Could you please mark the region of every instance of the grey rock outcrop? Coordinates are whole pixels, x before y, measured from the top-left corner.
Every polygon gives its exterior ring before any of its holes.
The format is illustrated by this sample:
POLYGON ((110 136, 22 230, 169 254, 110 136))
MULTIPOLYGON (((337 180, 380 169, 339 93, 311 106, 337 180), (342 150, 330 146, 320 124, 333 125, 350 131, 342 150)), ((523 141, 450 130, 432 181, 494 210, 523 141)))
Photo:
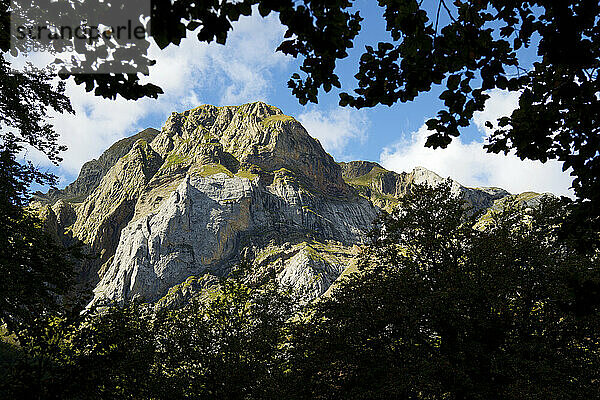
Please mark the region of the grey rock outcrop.
MULTIPOLYGON (((121 233, 121 238, 112 263, 95 289, 96 301, 107 300, 111 302, 133 299, 156 301, 166 294, 168 289, 189 277, 207 274, 224 275, 234 262, 238 261, 241 249, 252 244, 260 244, 261 238, 276 235, 291 237, 313 235, 322 240, 335 240, 346 245, 363 242, 371 221, 376 217, 376 210, 364 199, 358 197, 352 202, 306 196, 297 188, 287 184, 261 185, 258 178, 253 179, 233 177, 221 173, 206 177, 187 176, 157 211, 131 222, 121 233)), ((279 274, 281 283, 304 290, 306 296, 313 298, 324 292, 343 270, 342 264, 334 266, 319 258, 310 258, 306 251, 300 251, 285 262, 279 274)))
POLYGON ((57 218, 57 223, 60 229, 63 230, 67 227, 71 226, 77 219, 77 215, 70 203, 65 202, 62 200, 58 200, 52 207, 52 209, 55 214, 57 218))
POLYGON ((77 216, 70 228, 73 235, 88 245, 100 257, 84 267, 84 277, 95 285, 94 302, 120 302, 132 299, 155 301, 168 294, 170 289, 191 278, 209 274, 223 276, 244 256, 254 259, 257 272, 274 269, 281 282, 295 287, 309 299, 322 294, 343 270, 349 247, 364 241, 378 210, 343 181, 340 167, 334 161, 294 118, 284 115, 277 108, 258 102, 235 107, 202 106, 182 113, 173 113, 151 143, 139 137, 102 177, 99 184, 81 202, 73 205, 77 216), (306 238, 318 244, 307 256, 306 238), (266 248, 273 252, 268 258, 260 257, 266 248))

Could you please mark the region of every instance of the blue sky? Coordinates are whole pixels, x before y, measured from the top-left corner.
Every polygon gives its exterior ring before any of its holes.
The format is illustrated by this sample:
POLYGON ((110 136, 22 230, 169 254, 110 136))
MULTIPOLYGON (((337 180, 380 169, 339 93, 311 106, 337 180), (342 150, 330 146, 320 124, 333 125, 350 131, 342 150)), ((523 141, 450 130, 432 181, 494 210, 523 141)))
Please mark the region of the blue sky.
MULTIPOLYGON (((61 187, 74 180, 83 162, 97 157, 116 140, 133 134, 147 127, 161 128, 171 111, 182 111, 202 104, 233 105, 260 100, 279 107, 284 113, 296 117, 337 161, 366 160, 381 162, 386 168, 400 172, 410 170, 416 166, 424 166, 443 176, 451 176, 466 186, 500 186, 514 193, 529 190, 569 195, 571 179, 556 161, 543 164, 530 161, 523 162, 512 156, 486 154, 482 147, 487 132, 483 125, 485 121, 510 113, 516 104, 517 95, 495 91, 486 110, 475 117, 470 127, 445 150, 430 150, 423 147, 427 133, 423 122, 436 115, 441 103, 437 97, 440 91, 437 87, 410 103, 359 110, 337 107, 339 90, 321 94, 318 105, 300 106, 286 85, 290 75, 298 69, 299 61, 275 52, 276 48, 283 38, 284 29, 274 14, 263 20, 256 12, 252 17, 245 17, 235 24, 226 46, 198 43, 193 35, 178 47, 172 46, 162 51, 152 47, 151 56, 157 60, 147 80, 159 85, 166 93, 157 99, 144 99, 134 102, 121 99, 114 101, 97 98, 69 81, 67 90, 77 115, 55 115, 52 121, 69 149, 63 156, 64 160, 58 169, 52 168, 61 178, 61 187)), ((340 61, 337 69, 344 91, 352 91, 358 60, 366 45, 389 39, 381 14, 375 2, 358 1, 357 5, 365 19, 362 31, 347 59, 340 61)), ((43 156, 32 151, 28 156, 42 166, 50 166, 43 156)), ((529 62, 536 55, 530 51, 522 56, 529 62)))

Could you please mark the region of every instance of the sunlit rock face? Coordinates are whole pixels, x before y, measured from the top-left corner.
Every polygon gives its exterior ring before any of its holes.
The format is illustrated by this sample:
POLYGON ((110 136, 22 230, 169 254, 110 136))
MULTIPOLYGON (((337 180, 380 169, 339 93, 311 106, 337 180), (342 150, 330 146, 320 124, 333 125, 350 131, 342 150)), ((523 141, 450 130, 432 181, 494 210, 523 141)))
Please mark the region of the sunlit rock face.
MULTIPOLYGON (((370 223, 376 215, 376 210, 367 200, 356 197, 352 202, 303 195, 299 189, 289 185, 261 185, 258 178, 248 179, 219 173, 208 177, 186 176, 158 209, 131 222, 122 230, 119 244, 112 262, 95 290, 97 300, 106 299, 117 301, 132 299, 155 301, 161 298, 171 287, 180 283, 190 276, 208 274, 225 275, 233 263, 238 261, 241 250, 251 245, 267 245, 263 239, 277 236, 294 238, 314 236, 323 241, 332 240, 348 245, 362 242, 370 223)), ((286 259, 279 274, 282 283, 300 289, 308 296, 315 297, 324 292, 343 270, 343 265, 329 265, 326 261, 304 257, 300 249, 297 254, 286 259)))
MULTIPOLYGON (((294 118, 267 104, 258 102, 238 106, 218 107, 207 105, 170 116, 160 131, 148 129, 116 143, 98 159, 84 165, 78 179, 64 190, 36 196, 39 202, 45 203, 50 223, 66 238, 82 241, 98 257, 83 262, 80 280, 94 286, 92 304, 117 303, 136 300, 172 306, 184 303, 215 283, 216 277, 227 275, 235 265, 245 261, 250 265, 249 279, 271 276, 300 295, 303 302, 313 299, 327 291, 358 253, 378 213, 391 209, 414 183, 440 184, 444 179, 423 168, 399 174, 384 169, 376 163, 364 162, 336 163, 294 118)), ((509 193, 499 189, 469 189, 452 181, 452 190, 476 208, 486 208, 509 193)))

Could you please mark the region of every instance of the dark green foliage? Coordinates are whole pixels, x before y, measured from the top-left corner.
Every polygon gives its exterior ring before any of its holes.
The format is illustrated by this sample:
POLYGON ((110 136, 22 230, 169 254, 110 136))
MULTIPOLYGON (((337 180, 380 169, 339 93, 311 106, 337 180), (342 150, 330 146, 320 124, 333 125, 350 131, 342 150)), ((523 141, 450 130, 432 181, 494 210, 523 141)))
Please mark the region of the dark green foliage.
POLYGON ((82 316, 42 318, 22 334, 21 347, 28 355, 12 367, 3 392, 10 398, 75 398, 339 399, 521 399, 525 398, 584 399, 599 391, 600 341, 600 277, 597 253, 582 253, 557 234, 569 212, 560 201, 548 199, 532 210, 514 204, 493 215, 486 230, 473 229, 473 219, 465 218, 462 201, 452 197, 448 185, 436 188, 418 187, 401 201, 401 208, 380 218, 372 242, 361 256, 361 269, 339 285, 331 294, 298 313, 293 301, 269 282, 254 287, 241 283, 240 277, 228 278, 184 309, 151 313, 149 308, 132 305, 91 311, 82 316))
MULTIPOLYGON (((39 26, 51 26, 56 20, 45 23, 50 16, 58 18, 63 26, 78 26, 82 19, 89 20, 90 25, 94 24, 93 18, 106 23, 106 16, 115 18, 114 10, 107 7, 108 2, 100 0, 89 0, 71 3, 48 0, 31 0, 29 3, 23 0, 14 3, 17 5, 26 8, 30 18, 35 18, 35 24, 39 26), (80 9, 86 10, 83 18, 80 9)), ((135 73, 101 74, 90 74, 72 73, 61 69, 59 74, 62 79, 72 78, 78 85, 84 85, 87 92, 94 90, 95 95, 113 99, 120 94, 123 98, 135 100, 145 96, 154 98, 163 93, 162 89, 151 83, 141 84, 139 75, 135 73)), ((140 66, 140 75, 148 73, 141 66, 149 63, 146 58, 138 59, 138 52, 120 48, 114 55, 115 60, 109 61, 109 46, 105 45, 90 52, 82 46, 75 48, 76 52, 81 55, 79 68, 89 68, 99 60, 105 63, 119 64, 123 61, 129 61, 140 66)), ((10 50, 13 56, 25 50, 20 48, 11 48, 10 25, 10 0, 0 0, 0 49, 4 54, 10 50)), ((136 2, 125 2, 121 4, 132 8, 121 12, 132 15, 131 9, 137 10, 140 4, 136 2)), ((142 42, 136 42, 137 46, 141 46, 142 42)), ((61 62, 54 66, 61 67, 61 62)))
POLYGON ((25 331, 21 333, 20 345, 27 355, 11 368, 8 384, 0 390, 7 398, 24 399, 94 399, 149 398, 154 387, 151 372, 154 353, 152 322, 138 306, 128 306, 87 313, 84 317, 59 317, 51 316, 40 318, 25 331))
POLYGON ((0 56, 0 123, 4 126, 0 136, 0 276, 0 323, 7 324, 10 330, 16 330, 19 325, 28 322, 47 311, 58 309, 61 298, 57 297, 68 289, 72 276, 70 256, 44 229, 42 221, 24 208, 28 201, 28 190, 31 183, 53 183, 56 177, 41 172, 30 163, 17 161, 17 155, 28 145, 44 153, 54 162, 60 161, 58 154, 64 147, 57 145, 57 135, 47 122, 46 115, 49 110, 60 112, 72 112, 69 100, 64 95, 64 84, 52 85, 50 76, 44 71, 32 69, 24 75, 11 72, 4 58, 0 56))
MULTIPOLYGON (((22 355, 17 345, 15 337, 7 334, 6 330, 2 327, 0 327, 0 370, 8 372, 12 366, 16 364, 22 355)), ((0 375, 0 389, 9 383, 9 373, 5 373, 0 375)))
POLYGON ((283 340, 288 319, 294 307, 289 297, 283 294, 272 285, 260 288, 251 288, 231 279, 225 281, 207 297, 180 310, 161 312, 155 316, 149 308, 135 305, 106 308, 88 312, 83 316, 41 318, 21 335, 21 347, 28 355, 9 369, 8 385, 0 388, 0 394, 10 398, 70 399, 185 399, 224 399, 275 398, 283 388, 279 386, 283 376, 281 344, 283 340))
MULTIPOLYGON (((21 73, 13 71, 2 53, 0 59, 0 146, 0 277, 0 324, 7 324, 9 330, 14 331, 47 312, 55 311, 63 305, 63 299, 58 295, 64 294, 72 280, 72 265, 70 259, 73 254, 60 247, 45 230, 42 221, 26 209, 29 198, 29 188, 32 183, 53 184, 57 180, 53 175, 41 172, 28 161, 19 162, 16 156, 29 146, 43 153, 56 164, 60 161, 59 152, 66 149, 57 142, 58 135, 46 118, 51 110, 60 113, 73 112, 69 99, 64 95, 65 83, 53 83, 53 76, 49 71, 30 67, 21 73)), ((9 51, 7 1, 1 0, 0 5, 0 20, 3 25, 3 32, 0 36, 0 51, 5 52, 9 51)))
POLYGON ((290 376, 298 398, 426 398, 430 399, 549 398, 563 399, 586 398, 600 390, 598 367, 600 361, 600 309, 598 255, 577 253, 572 244, 558 239, 558 231, 565 216, 564 206, 555 200, 542 203, 539 210, 524 210, 514 206, 494 216, 492 225, 485 231, 474 230, 470 221, 461 219, 461 201, 449 197, 449 189, 419 188, 402 200, 402 208, 382 218, 375 232, 373 244, 363 253, 363 268, 334 291, 332 297, 315 305, 307 322, 296 325, 291 341, 290 376))
POLYGON ((211 294, 209 300, 194 303, 182 310, 170 313, 158 319, 160 328, 157 338, 159 352, 157 368, 169 391, 161 394, 162 398, 225 399, 241 399, 276 398, 281 390, 279 386, 283 376, 281 367, 282 355, 280 347, 284 337, 286 322, 292 313, 293 305, 288 297, 272 286, 260 290, 252 289, 234 280, 226 280, 218 291, 211 294))
POLYGON ((34 319, 47 312, 56 311, 64 305, 64 300, 59 296, 68 290, 73 279, 72 257, 76 253, 65 250, 45 229, 43 222, 29 210, 25 209, 29 185, 33 182, 48 182, 52 177, 39 172, 31 163, 17 163, 16 155, 22 147, 14 142, 9 133, 1 139, 5 141, 0 146, 0 277, 0 324, 6 324, 11 331, 17 331, 21 325, 31 323, 34 319))
POLYGON ((60 161, 59 152, 66 148, 57 144, 58 135, 47 121, 48 110, 73 113, 69 100, 64 94, 64 81, 56 85, 52 83, 52 75, 45 70, 37 69, 33 67, 28 68, 26 73, 20 73, 12 71, 4 56, 0 54, 0 122, 3 126, 0 136, 7 147, 10 144, 21 146, 27 144, 47 155, 50 160, 54 162, 60 161))

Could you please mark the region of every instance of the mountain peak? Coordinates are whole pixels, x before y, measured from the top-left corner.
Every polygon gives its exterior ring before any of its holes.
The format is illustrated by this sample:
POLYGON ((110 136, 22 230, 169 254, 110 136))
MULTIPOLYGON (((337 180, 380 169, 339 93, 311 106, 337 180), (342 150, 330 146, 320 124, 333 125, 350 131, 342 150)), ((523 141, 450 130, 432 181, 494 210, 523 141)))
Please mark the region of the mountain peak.
POLYGON ((340 168, 316 139, 312 138, 297 120, 282 113, 280 109, 261 102, 257 102, 236 106, 221 106, 204 105, 178 113, 173 113, 167 120, 160 133, 152 143, 152 147, 165 159, 178 160, 178 170, 189 170, 193 165, 214 164, 221 164, 235 174, 240 170, 246 170, 259 175, 267 175, 285 169, 309 189, 330 195, 347 195, 350 189, 343 181, 340 168))
MULTIPOLYGON (((202 105, 186 111, 172 113, 159 132, 150 128, 114 144, 97 159, 85 164, 77 180, 65 189, 41 197, 56 206, 47 209, 61 240, 81 240, 97 258, 85 261, 81 268, 82 281, 96 286, 94 302, 119 302, 128 300, 156 301, 181 284, 187 297, 186 281, 203 281, 205 275, 223 276, 242 258, 253 260, 252 269, 256 276, 274 270, 280 282, 301 291, 304 299, 311 299, 323 293, 342 272, 354 253, 353 247, 365 242, 372 222, 380 211, 395 206, 415 183, 427 183, 433 186, 448 180, 420 166, 411 172, 395 173, 374 162, 358 161, 338 164, 296 119, 263 102, 254 102, 236 106, 202 105)), ((451 180, 452 188, 476 209, 488 207, 506 193, 498 189, 469 189, 451 180)))
POLYGON ((390 210, 397 205, 398 199, 406 194, 413 184, 424 184, 435 187, 442 183, 449 183, 453 195, 462 197, 467 203, 475 211, 490 207, 494 201, 509 195, 507 191, 497 188, 467 188, 451 178, 443 178, 436 173, 420 166, 414 167, 412 171, 399 173, 387 170, 377 163, 365 161, 340 162, 344 180, 356 189, 362 196, 367 198, 374 204, 381 208, 390 210))

